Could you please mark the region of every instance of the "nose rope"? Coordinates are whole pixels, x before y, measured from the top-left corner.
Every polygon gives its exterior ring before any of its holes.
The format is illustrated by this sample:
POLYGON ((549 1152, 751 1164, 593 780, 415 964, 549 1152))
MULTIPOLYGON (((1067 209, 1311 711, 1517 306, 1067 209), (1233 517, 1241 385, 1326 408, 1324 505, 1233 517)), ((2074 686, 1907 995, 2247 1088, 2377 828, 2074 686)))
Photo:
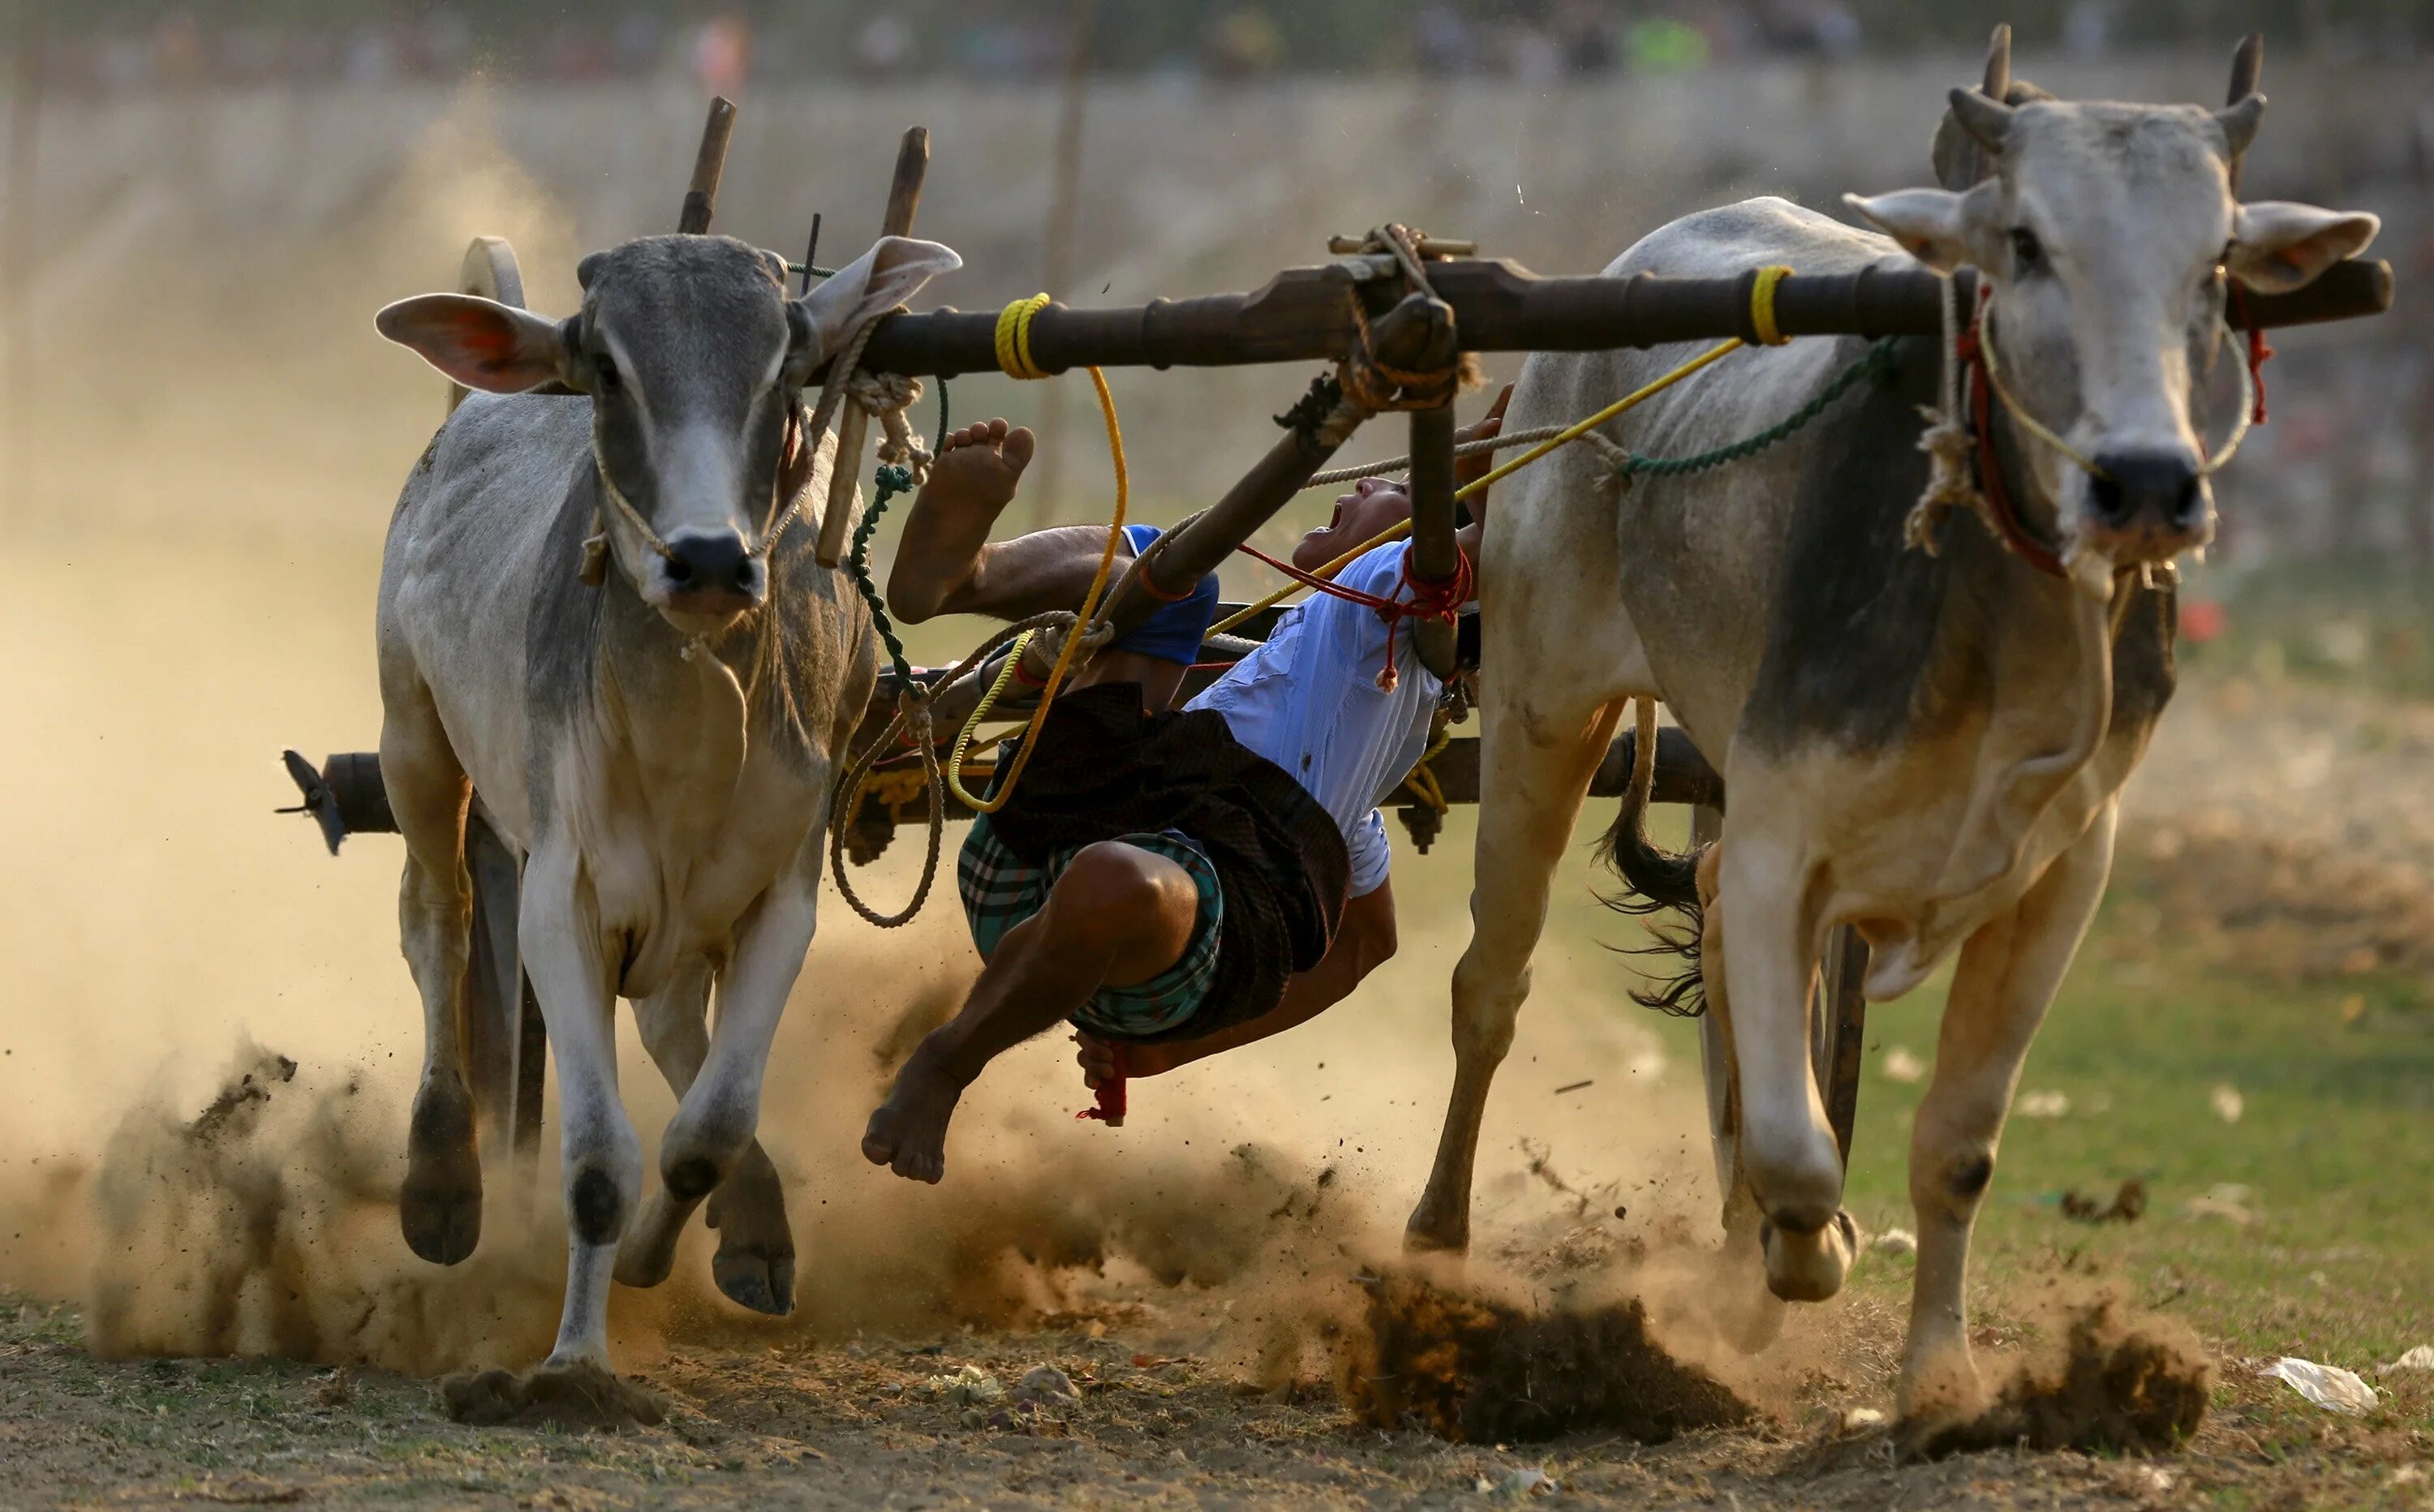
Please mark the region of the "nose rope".
MULTIPOLYGON (((1990 387, 2015 423, 2097 479, 2110 481, 2110 476, 2103 468, 2030 414, 2001 381, 1999 358, 1983 307, 1992 290, 1981 284, 1981 308, 1974 331, 1978 361, 1990 387)), ((2220 450, 2205 456, 2203 437, 2199 444, 2204 459, 2198 469, 2200 477, 2210 477, 2228 465, 2252 428, 2256 403, 2259 359, 2237 365, 2242 394, 2234 425, 2220 450)), ((2223 331, 2237 340, 2226 316, 2222 324, 2223 331)))
MULTIPOLYGON (((840 401, 848 398, 881 422, 884 435, 877 450, 880 462, 903 467, 915 486, 926 480, 933 458, 932 450, 911 428, 904 412, 921 398, 924 387, 917 378, 893 373, 873 373, 858 368, 861 354, 883 315, 901 312, 901 306, 864 322, 834 364, 813 416, 796 432, 800 445, 815 448, 827 431, 840 401)), ((594 433, 591 445, 592 461, 603 494, 641 542, 664 560, 675 562, 677 553, 615 484, 594 433)), ((784 475, 783 459, 771 489, 773 517, 746 555, 765 562, 787 528, 798 515, 811 490, 806 485, 780 508, 777 499, 784 475)), ((598 586, 604 579, 608 549, 604 531, 586 539, 579 575, 588 586, 598 586)), ((840 457, 837 466, 850 468, 851 463, 840 457)))

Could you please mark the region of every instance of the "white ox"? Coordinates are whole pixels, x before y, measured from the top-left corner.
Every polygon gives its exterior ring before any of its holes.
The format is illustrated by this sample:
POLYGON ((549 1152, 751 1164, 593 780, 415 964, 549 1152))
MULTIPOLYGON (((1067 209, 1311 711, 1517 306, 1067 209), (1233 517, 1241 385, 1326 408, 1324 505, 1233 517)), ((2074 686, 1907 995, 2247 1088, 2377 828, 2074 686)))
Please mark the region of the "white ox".
POLYGON ((839 573, 815 565, 816 508, 773 543, 766 533, 791 501, 825 498, 834 438, 808 435, 800 385, 854 325, 892 307, 957 259, 944 247, 892 238, 799 301, 785 297, 783 263, 724 237, 640 239, 582 262, 583 310, 562 323, 470 296, 428 295, 384 309, 379 329, 477 393, 444 426, 404 486, 387 538, 378 612, 382 778, 407 847, 400 907, 403 947, 425 1007, 426 1057, 414 1112, 401 1222, 419 1255, 453 1264, 475 1248, 481 1218, 480 1172, 456 1036, 468 958, 470 892, 461 842, 471 800, 523 858, 520 943, 558 1066, 570 1258, 561 1324, 548 1369, 607 1370, 607 1284, 663 1280, 682 1224, 707 1196, 722 1233, 717 1280, 732 1299, 769 1313, 791 1307, 794 1252, 776 1175, 755 1139, 763 1071, 780 1015, 810 947, 830 788, 877 674, 869 614, 839 573), (617 1094, 612 1009, 632 998, 645 1044, 682 1102, 660 1142, 660 1188, 643 1205, 641 1147, 617 1094), (605 527, 608 570, 586 586, 587 540, 605 527), (712 983, 720 995, 714 1032, 704 1022, 712 983), (575 397, 529 394, 555 383, 575 397))
MULTIPOLYGON (((1894 376, 1758 459, 1685 479, 1638 478, 1618 495, 1603 461, 1576 447, 1523 476, 1483 545, 1484 727, 1472 939, 1452 981, 1456 1079, 1435 1168, 1409 1228, 1415 1247, 1464 1247, 1481 1110, 1525 995, 1554 866, 1626 700, 1660 697, 1724 775, 1730 807, 1709 870, 1703 974, 1730 1059, 1740 1202, 1776 1297, 1814 1300, 1840 1288, 1855 1237, 1840 1206, 1843 1171, 1809 1066, 1808 992, 1827 931, 1855 924, 1875 948, 1866 996, 1897 997, 1960 950, 1931 1082, 1914 1123, 1911 1181, 1920 1253, 1899 1402, 1909 1418, 1981 1401, 1963 1312, 1966 1245, 2025 1052, 2101 895, 2111 861, 2117 797, 2171 688, 2172 592, 2143 575, 2211 533, 2203 435, 2224 433, 2198 382, 2221 352, 2227 283, 2286 292, 2369 244, 2375 219, 2284 203, 2237 204, 2228 171, 2258 124, 2260 96, 2225 110, 2036 100, 2016 106, 1956 90, 1951 109, 1978 150, 1973 173, 1852 205, 1886 234, 1856 229, 1779 199, 1753 200, 1665 226, 1606 271, 1722 277, 1768 263, 1835 274, 1894 260, 1982 270, 2006 384, 2021 407, 2103 471, 2092 476, 1998 407, 1995 443, 2023 525, 2076 569, 2041 572, 1963 511, 1935 524, 1932 552, 1907 547, 1904 529, 1927 472, 1918 406, 1936 401, 1939 342, 1903 343, 1894 376)), ((1749 350, 1707 369, 1607 428, 1612 438, 1648 456, 1686 455, 1753 433, 1795 410, 1866 347, 1849 337, 1749 350)), ((1693 348, 1534 357, 1523 369, 1507 426, 1571 421, 1678 365, 1693 348)), ((1633 811, 1618 826, 1616 856, 1633 883, 1689 903, 1687 870, 1647 851, 1633 811)))

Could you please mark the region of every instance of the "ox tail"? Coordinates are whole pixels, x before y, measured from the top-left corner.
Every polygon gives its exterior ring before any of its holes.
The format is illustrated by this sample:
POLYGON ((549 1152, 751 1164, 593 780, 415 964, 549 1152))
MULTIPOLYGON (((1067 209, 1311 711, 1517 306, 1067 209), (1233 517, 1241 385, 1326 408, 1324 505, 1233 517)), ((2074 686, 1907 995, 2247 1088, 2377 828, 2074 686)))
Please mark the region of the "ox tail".
POLYGON ((1602 898, 1610 909, 1635 918, 1670 913, 1671 921, 1650 925, 1654 942, 1627 953, 1675 958, 1674 974, 1631 994, 1637 1004, 1677 1016, 1693 1018, 1706 1012, 1700 952, 1705 922, 1697 883, 1697 869, 1703 847, 1677 856, 1655 848, 1647 836, 1645 822, 1653 790, 1656 742, 1656 701, 1644 695, 1636 702, 1634 763, 1630 782, 1615 820, 1599 846, 1601 855, 1623 881, 1626 891, 1602 898))

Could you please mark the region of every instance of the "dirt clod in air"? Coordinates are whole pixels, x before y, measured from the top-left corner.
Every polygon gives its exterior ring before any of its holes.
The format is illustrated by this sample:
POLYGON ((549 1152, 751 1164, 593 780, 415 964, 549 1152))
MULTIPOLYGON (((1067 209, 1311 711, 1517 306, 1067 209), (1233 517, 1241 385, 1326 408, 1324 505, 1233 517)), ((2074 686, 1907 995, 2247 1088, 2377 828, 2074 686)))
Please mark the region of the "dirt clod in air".
POLYGON ((449 1376, 440 1383, 441 1400, 452 1420, 477 1426, 552 1427, 572 1431, 624 1432, 660 1424, 666 1416, 666 1402, 658 1393, 588 1363, 560 1368, 540 1368, 519 1374, 497 1368, 449 1376))
POLYGON ((2025 1361, 1987 1411, 1970 1418, 1929 1419, 1904 1426, 1904 1452, 1918 1459, 2021 1444, 2037 1451, 2157 1452, 2172 1449, 2195 1433, 2206 1411, 2215 1371, 2192 1333, 2172 1320, 2128 1317, 2118 1295, 2105 1294, 2069 1305, 2059 1341, 2025 1361))
POLYGON ((1338 1394, 1357 1418, 1387 1429, 1414 1421, 1447 1438, 1473 1442, 1542 1441, 1579 1428, 1619 1431, 1648 1444, 1667 1441, 1687 1430, 1740 1422, 1751 1408, 1706 1372, 1673 1359, 1651 1336, 1645 1312, 1637 1299, 1534 1311, 1483 1293, 1451 1290, 1415 1274, 1389 1274, 1372 1282, 1363 1324, 1349 1331, 1338 1362, 1338 1394))
POLYGON ((2109 1203, 2095 1196, 2084 1194, 2075 1189, 2065 1192, 2061 1200, 2061 1211, 2066 1218, 2084 1223, 2134 1222, 2144 1215, 2149 1205, 2149 1195, 2144 1180, 2134 1177, 2123 1181, 2109 1203))

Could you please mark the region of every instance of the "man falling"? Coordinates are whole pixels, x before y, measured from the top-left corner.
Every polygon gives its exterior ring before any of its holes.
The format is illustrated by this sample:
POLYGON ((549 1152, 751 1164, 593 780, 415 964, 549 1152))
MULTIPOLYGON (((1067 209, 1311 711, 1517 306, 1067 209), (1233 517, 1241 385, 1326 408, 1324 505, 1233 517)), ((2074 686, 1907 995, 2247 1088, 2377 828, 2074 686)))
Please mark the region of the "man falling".
MULTIPOLYGON (((956 1015, 926 1037, 901 1069, 862 1140, 866 1158, 912 1180, 941 1180, 947 1130, 960 1096, 996 1055, 1062 1022, 1075 1026, 1087 1079, 1151 1075, 1289 1029, 1339 1002, 1397 948, 1387 837, 1379 807, 1422 756, 1442 685, 1413 654, 1411 620, 1324 593, 1283 615, 1268 640, 1178 712, 1170 707, 1216 613, 1213 574, 1095 655, 1068 684, 1035 737, 1039 743, 1010 803, 975 820, 958 863, 958 885, 984 967, 956 1015)), ((1057 527, 994 544, 987 537, 1035 452, 1034 435, 999 418, 951 436, 911 511, 889 586, 889 609, 907 623, 951 612, 1013 620, 1081 604, 1106 544, 1102 527, 1057 527)), ((1330 522, 1302 538, 1291 559, 1309 573, 1410 516, 1413 502, 1402 485, 1368 478, 1337 500, 1330 522)), ((1404 539, 1357 556, 1333 581, 1374 601, 1410 600, 1404 539)), ((1126 526, 1121 557, 1147 551, 1156 529, 1126 526)), ((1496 434, 1508 391, 1465 439, 1496 434)), ((1457 535, 1466 559, 1477 558, 1478 522, 1457 535)))

